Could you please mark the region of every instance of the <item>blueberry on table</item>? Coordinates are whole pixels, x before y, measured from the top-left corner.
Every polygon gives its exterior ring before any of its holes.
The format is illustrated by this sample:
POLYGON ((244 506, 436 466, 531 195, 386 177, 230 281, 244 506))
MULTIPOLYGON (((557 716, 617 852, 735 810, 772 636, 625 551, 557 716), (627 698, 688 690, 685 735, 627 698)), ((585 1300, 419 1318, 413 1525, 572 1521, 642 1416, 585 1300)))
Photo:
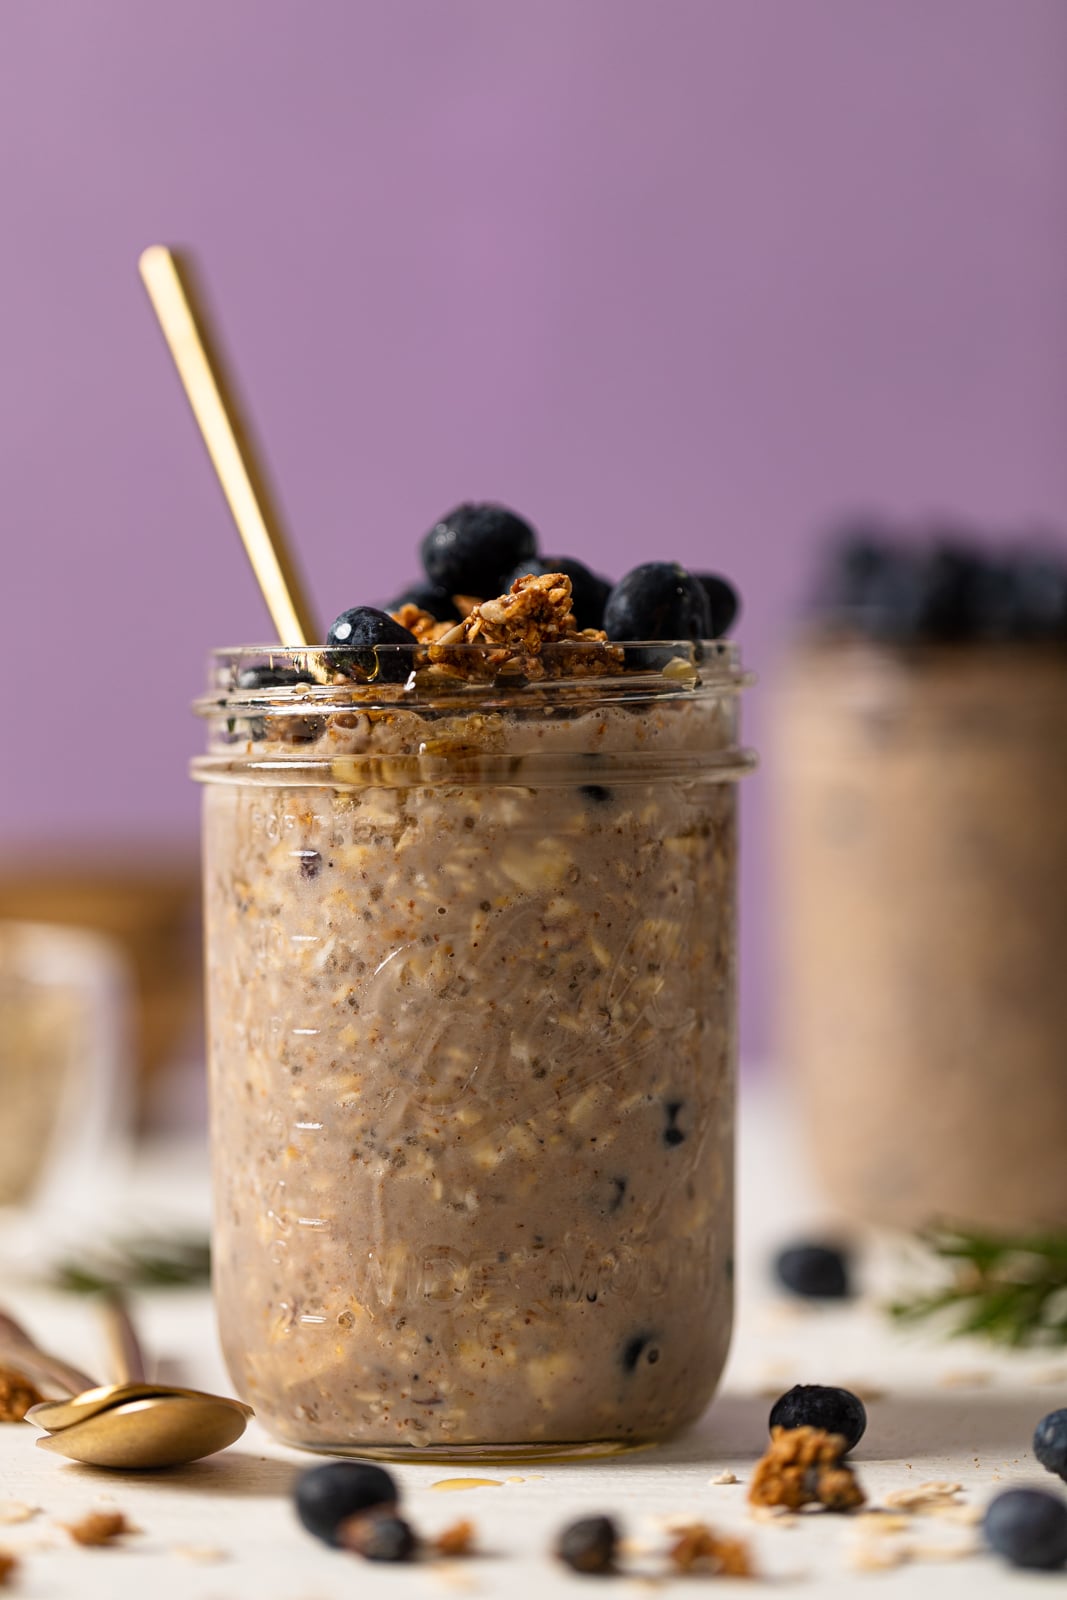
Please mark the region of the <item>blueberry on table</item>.
POLYGON ((327 635, 327 647, 345 651, 342 665, 349 660, 370 679, 387 682, 404 682, 412 669, 412 660, 407 654, 394 656, 389 650, 379 655, 375 647, 395 645, 417 645, 415 636, 386 613, 370 607, 355 607, 341 613, 332 624, 327 635))
POLYGON ((1067 1480, 1067 1409, 1057 1409, 1046 1415, 1038 1424, 1033 1437, 1033 1451, 1039 1463, 1049 1471, 1067 1480))
POLYGON ((717 574, 700 572, 693 574, 703 587, 709 603, 711 618, 709 638, 718 639, 726 636, 737 617, 740 606, 739 596, 728 580, 717 574))
POLYGON ((537 551, 537 537, 531 525, 507 508, 493 503, 463 503, 437 522, 422 541, 420 553, 430 583, 454 595, 470 595, 482 600, 494 598, 503 593, 507 576, 521 566, 527 571, 537 551))
POLYGON ((798 1243, 780 1251, 775 1261, 776 1276, 783 1287, 795 1294, 807 1298, 836 1299, 849 1298, 851 1291, 848 1258, 842 1250, 833 1245, 814 1243, 798 1243))
POLYGON ((613 1520, 606 1516, 593 1516, 573 1521, 562 1530, 556 1543, 556 1554, 562 1562, 576 1572, 584 1574, 609 1574, 614 1572, 619 1540, 618 1528, 613 1520))
POLYGON ((1062 1567, 1067 1559, 1067 1504, 1046 1490, 1022 1487, 1007 1490, 997 1495, 989 1504, 983 1520, 983 1530, 987 1543, 1015 1567, 1048 1570, 1062 1567))
POLYGON ((319 1465, 303 1472, 297 1480, 294 1492, 295 1507, 300 1521, 308 1532, 328 1544, 336 1546, 340 1543, 339 1530, 345 1521, 373 1508, 384 1506, 394 1508, 399 1499, 399 1488, 391 1473, 373 1463, 353 1460, 343 1460, 319 1465))
POLYGON ((447 590, 428 582, 414 581, 384 607, 387 612, 397 612, 404 606, 410 604, 429 614, 438 622, 459 622, 461 618, 452 596, 447 590))
POLYGON ((711 637, 712 620, 709 600, 700 580, 675 563, 649 562, 635 568, 624 576, 610 592, 605 607, 603 624, 609 638, 615 641, 650 640, 699 640, 711 637))
POLYGON ((359 1554, 367 1560, 379 1562, 406 1562, 412 1560, 417 1552, 418 1540, 410 1524, 391 1508, 377 1508, 345 1519, 338 1530, 338 1543, 344 1548, 359 1554))
POLYGON ((587 566, 573 558, 545 556, 521 563, 504 580, 502 592, 509 590, 514 582, 528 575, 540 576, 549 573, 561 573, 570 578, 572 587, 572 610, 579 629, 597 629, 602 627, 605 604, 612 587, 607 580, 592 572, 587 566))
POLYGON ((862 1401, 852 1392, 840 1387, 816 1385, 797 1385, 774 1402, 769 1418, 769 1428, 781 1427, 787 1429, 811 1427, 844 1437, 846 1452, 854 1448, 866 1431, 867 1415, 862 1401))

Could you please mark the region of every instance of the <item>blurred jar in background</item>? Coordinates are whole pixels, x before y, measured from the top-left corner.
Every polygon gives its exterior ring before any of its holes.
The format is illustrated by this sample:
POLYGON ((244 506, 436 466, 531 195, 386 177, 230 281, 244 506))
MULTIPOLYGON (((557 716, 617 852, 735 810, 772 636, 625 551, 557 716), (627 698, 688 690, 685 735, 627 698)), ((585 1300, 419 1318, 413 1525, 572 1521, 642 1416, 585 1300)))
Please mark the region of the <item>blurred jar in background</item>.
POLYGON ((131 1108, 129 973, 118 947, 99 935, 41 924, 0 921, 0 1249, 6 1261, 46 1247, 52 1235, 84 1229, 111 1201, 131 1108))
POLYGON ((776 784, 782 983, 779 1051, 795 1080, 817 1170, 832 1201, 857 1218, 915 1229, 941 1220, 1014 1232, 1067 1226, 1067 601, 1067 564, 1055 553, 1022 547, 1014 556, 987 557, 959 545, 914 548, 864 537, 837 549, 821 589, 822 618, 784 662, 773 701, 776 723, 768 768, 776 784))

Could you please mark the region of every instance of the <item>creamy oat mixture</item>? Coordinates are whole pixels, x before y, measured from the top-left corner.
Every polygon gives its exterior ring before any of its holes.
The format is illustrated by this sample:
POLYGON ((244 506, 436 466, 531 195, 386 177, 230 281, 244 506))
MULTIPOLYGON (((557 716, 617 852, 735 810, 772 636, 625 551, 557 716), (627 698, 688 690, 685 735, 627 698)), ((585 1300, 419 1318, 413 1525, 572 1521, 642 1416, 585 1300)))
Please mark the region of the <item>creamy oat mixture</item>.
POLYGON ((458 708, 412 710, 403 690, 364 689, 295 726, 281 716, 233 726, 222 754, 203 764, 210 1035, 217 1212, 215 1258, 223 1343, 236 1386, 278 1436, 308 1446, 407 1448, 645 1440, 672 1434, 705 1407, 725 1359, 731 1317, 735 915, 735 677, 718 662, 700 670, 667 660, 654 687, 630 687, 619 651, 589 643, 606 663, 589 678, 548 668, 549 687, 502 695, 498 679, 458 708))

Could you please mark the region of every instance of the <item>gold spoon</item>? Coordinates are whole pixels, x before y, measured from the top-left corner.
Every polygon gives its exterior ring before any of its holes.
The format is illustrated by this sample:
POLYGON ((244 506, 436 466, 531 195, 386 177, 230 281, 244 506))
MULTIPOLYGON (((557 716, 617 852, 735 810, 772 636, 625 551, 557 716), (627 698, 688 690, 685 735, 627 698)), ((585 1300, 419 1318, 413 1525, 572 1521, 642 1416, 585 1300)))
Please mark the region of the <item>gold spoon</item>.
POLYGON ((0 1352, 73 1391, 89 1388, 68 1402, 45 1402, 27 1411, 27 1418, 49 1431, 36 1442, 40 1447, 93 1466, 142 1470, 184 1464, 226 1448, 241 1436, 253 1411, 241 1402, 192 1390, 145 1383, 142 1352, 129 1316, 119 1299, 109 1298, 105 1303, 108 1331, 121 1381, 115 1385, 94 1387, 90 1378, 40 1349, 14 1320, 0 1312, 0 1352))
POLYGON ((301 648, 321 642, 314 616, 297 568, 267 476, 237 404, 234 386, 226 374, 218 339, 212 335, 202 296, 197 294, 190 260, 160 244, 145 249, 139 260, 139 270, 283 647, 301 648))

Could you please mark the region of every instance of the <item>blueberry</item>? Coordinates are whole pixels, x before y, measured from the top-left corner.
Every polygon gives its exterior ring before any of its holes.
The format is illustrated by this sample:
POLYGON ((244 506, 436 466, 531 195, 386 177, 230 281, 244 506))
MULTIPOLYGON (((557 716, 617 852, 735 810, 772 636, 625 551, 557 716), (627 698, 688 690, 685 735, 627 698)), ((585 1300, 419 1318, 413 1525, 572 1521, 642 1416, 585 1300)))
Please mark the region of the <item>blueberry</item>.
POLYGON ((660 1351, 654 1341, 655 1337, 652 1333, 640 1333, 627 1340, 621 1352, 621 1362, 625 1372, 633 1374, 642 1358, 648 1365, 654 1365, 660 1360, 660 1351))
POLYGON ((504 593, 506 576, 525 563, 525 571, 536 555, 537 537, 530 524, 505 507, 490 503, 464 503, 437 522, 422 541, 421 556, 425 570, 432 584, 452 595, 470 595, 485 600, 504 593))
POLYGON ((1006 555, 999 563, 991 563, 987 581, 988 610, 1002 617, 1005 609, 1009 609, 1010 625, 1003 630, 1010 637, 1027 640, 1061 640, 1067 637, 1067 564, 1057 551, 1034 545, 1027 545, 1006 555), (989 592, 995 589, 996 601, 989 592))
POLYGON ((711 613, 711 630, 708 637, 716 639, 724 637, 728 633, 738 614, 740 603, 737 591, 726 579, 716 574, 698 572, 693 574, 701 584, 708 599, 711 613))
POLYGON ((858 1397, 844 1388, 818 1385, 798 1385, 778 1398, 770 1412, 769 1426, 790 1429, 808 1426, 843 1436, 846 1452, 854 1448, 865 1432, 867 1420, 865 1407, 858 1397))
POLYGON ((572 609, 579 629, 601 628, 603 624, 604 607, 612 586, 608 581, 594 573, 582 563, 571 557, 533 557, 527 563, 520 563, 504 581, 502 592, 506 592, 516 580, 529 575, 539 576, 548 573, 561 573, 570 578, 572 586, 572 609))
POLYGON ((243 669, 238 676, 237 687, 241 690, 250 690, 297 685, 314 681, 310 673, 301 669, 267 666, 243 669))
POLYGON ((459 622, 461 618, 451 595, 445 590, 431 583, 415 580, 383 608, 388 612, 398 612, 404 605, 411 604, 428 613, 438 622, 459 622))
POLYGON ((836 1299, 847 1298, 851 1293, 848 1258, 842 1250, 833 1245, 816 1243, 799 1243, 781 1250, 775 1261, 775 1270, 780 1284, 795 1294, 809 1298, 836 1299))
POLYGON ((418 1541, 410 1524, 389 1508, 376 1508, 364 1513, 355 1515, 344 1520, 340 1526, 338 1542, 344 1548, 359 1554, 369 1561, 396 1563, 411 1561, 416 1554, 418 1541))
POLYGON ((307 1531, 328 1544, 338 1546, 340 1525, 346 1520, 374 1507, 395 1505, 399 1499, 399 1489, 391 1474, 382 1467, 365 1461, 345 1460, 319 1465, 303 1472, 297 1480, 294 1493, 297 1515, 307 1531))
POLYGON ((604 627, 611 640, 698 640, 710 637, 712 624, 710 603, 701 582, 676 563, 650 562, 637 567, 625 575, 609 594, 604 613, 604 627))
POLYGON ((605 1516, 593 1516, 572 1521, 561 1532, 556 1543, 556 1554, 561 1561, 576 1572, 584 1574, 609 1574, 614 1571, 619 1541, 618 1528, 612 1518, 605 1516))
POLYGON ((677 1124, 677 1120, 683 1108, 683 1101, 672 1101, 665 1104, 666 1124, 663 1134, 664 1142, 669 1146, 676 1146, 685 1141, 686 1134, 677 1124))
POLYGON ((343 669, 351 662, 367 679, 385 682, 404 682, 412 669, 411 656, 385 651, 379 655, 376 646, 417 645, 415 636, 382 611, 369 607, 355 607, 341 613, 332 624, 327 635, 327 647, 345 651, 341 659, 343 669))
POLYGON ((1051 1472, 1067 1480, 1067 1409, 1058 1409, 1045 1416, 1038 1424, 1033 1437, 1033 1451, 1040 1464, 1051 1472))
POLYGON ((983 1521, 983 1530, 988 1544, 1014 1566, 1047 1570, 1062 1567, 1067 1559, 1067 1505, 1056 1496, 1042 1489, 1020 1487, 1003 1491, 989 1503, 983 1521))
POLYGON ((973 638, 981 632, 982 615, 983 563, 981 557, 955 539, 942 539, 935 542, 919 556, 914 632, 921 641, 937 643, 958 643, 973 638))

